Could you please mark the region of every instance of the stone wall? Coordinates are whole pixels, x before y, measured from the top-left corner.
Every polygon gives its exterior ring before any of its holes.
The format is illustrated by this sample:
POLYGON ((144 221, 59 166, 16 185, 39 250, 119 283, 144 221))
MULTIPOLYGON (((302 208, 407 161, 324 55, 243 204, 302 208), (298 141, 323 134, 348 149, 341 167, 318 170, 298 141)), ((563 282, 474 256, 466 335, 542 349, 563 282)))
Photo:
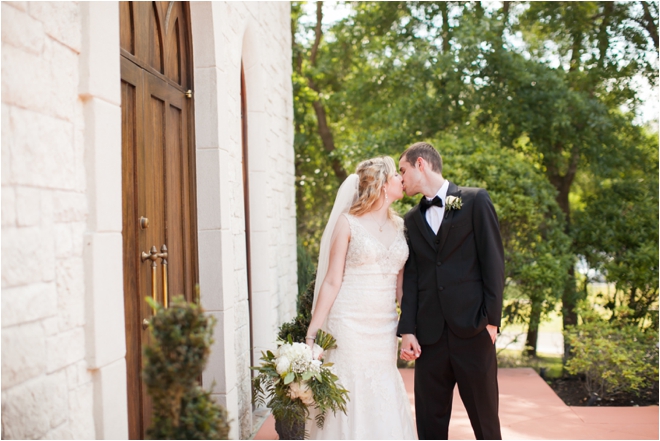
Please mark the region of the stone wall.
MULTIPOLYGON (((116 2, 2 2, 2 438, 123 438, 127 437, 121 242, 121 131, 118 6, 116 2)), ((199 255, 202 304, 218 321, 211 358, 204 374, 204 384, 231 413, 233 438, 246 438, 252 430, 250 367, 262 349, 273 348, 276 326, 295 315, 296 279, 296 256, 290 25, 290 4, 285 2, 239 3, 194 2, 190 4, 193 40, 199 255), (249 189, 243 189, 240 89, 241 62, 244 66, 247 92, 249 189), (248 299, 244 190, 250 193, 250 219, 252 298, 248 299)))
POLYGON ((214 397, 227 407, 236 424, 232 436, 248 437, 252 431, 250 377, 249 364, 258 362, 260 351, 274 346, 276 326, 295 315, 296 279, 296 247, 293 145, 293 111, 291 77, 290 4, 281 2, 211 3, 191 3, 195 71, 198 199, 200 251, 200 280, 202 305, 217 318, 216 339, 209 365, 204 375, 204 386, 213 388, 214 397), (249 189, 243 188, 240 77, 242 62, 245 73, 247 105, 249 189), (248 302, 248 286, 244 196, 246 190, 250 196, 250 258, 252 298, 248 302), (202 187, 202 182, 219 189, 221 196, 202 187), (250 351, 251 332, 254 351, 250 351))
POLYGON ((79 5, 72 2, 44 3, 2 2, 2 438, 95 438, 92 375, 87 365, 85 347, 85 298, 83 244, 87 214, 83 103, 79 95, 79 61, 82 44, 82 23, 79 5))

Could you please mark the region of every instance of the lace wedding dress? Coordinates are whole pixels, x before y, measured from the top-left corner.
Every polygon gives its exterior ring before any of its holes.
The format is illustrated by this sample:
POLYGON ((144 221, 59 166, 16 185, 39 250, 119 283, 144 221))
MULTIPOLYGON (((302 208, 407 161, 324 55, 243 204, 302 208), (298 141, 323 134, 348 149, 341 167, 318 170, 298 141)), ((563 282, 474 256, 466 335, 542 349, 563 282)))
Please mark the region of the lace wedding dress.
POLYGON ((327 414, 323 429, 318 429, 313 419, 306 425, 312 439, 416 439, 410 403, 401 377, 396 367, 397 353, 397 337, 396 286, 397 276, 408 256, 408 248, 403 232, 403 219, 396 218, 397 230, 396 237, 388 247, 371 234, 354 215, 343 213, 349 222, 351 235, 347 252, 342 285, 327 319, 327 331, 336 338, 338 347, 328 352, 325 361, 334 363, 334 372, 338 375, 340 383, 348 390, 350 400, 347 404, 347 413, 327 414))

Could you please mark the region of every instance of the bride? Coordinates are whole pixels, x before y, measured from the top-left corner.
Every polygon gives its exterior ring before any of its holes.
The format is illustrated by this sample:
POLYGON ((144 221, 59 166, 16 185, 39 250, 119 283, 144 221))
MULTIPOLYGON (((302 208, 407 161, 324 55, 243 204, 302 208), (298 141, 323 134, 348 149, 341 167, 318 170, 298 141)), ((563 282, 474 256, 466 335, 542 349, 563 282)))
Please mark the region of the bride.
POLYGON ((322 237, 318 266, 312 318, 307 332, 306 343, 312 346, 318 329, 322 328, 336 337, 338 348, 328 353, 325 360, 334 363, 334 371, 343 387, 350 392, 347 413, 327 414, 323 429, 318 429, 313 418, 307 428, 312 439, 415 439, 415 430, 410 405, 402 379, 396 367, 397 351, 397 321, 396 300, 400 303, 402 294, 403 267, 408 256, 408 249, 403 230, 403 221, 390 207, 391 203, 403 197, 402 179, 397 173, 394 161, 389 157, 380 157, 360 162, 355 174, 350 175, 340 187, 330 218, 322 237))

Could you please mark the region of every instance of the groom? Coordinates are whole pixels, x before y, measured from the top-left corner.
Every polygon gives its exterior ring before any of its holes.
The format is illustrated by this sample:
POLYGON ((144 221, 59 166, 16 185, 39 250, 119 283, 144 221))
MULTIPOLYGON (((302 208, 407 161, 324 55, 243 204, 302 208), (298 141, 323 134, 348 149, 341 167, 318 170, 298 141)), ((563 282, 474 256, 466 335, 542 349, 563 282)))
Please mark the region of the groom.
POLYGON ((404 269, 403 294, 398 332, 402 337, 401 359, 415 360, 415 394, 416 420, 419 439, 447 439, 454 387, 457 384, 477 439, 501 439, 498 406, 497 364, 494 345, 501 317, 504 282, 504 257, 497 216, 487 191, 478 188, 460 187, 442 178, 442 158, 431 144, 421 142, 412 145, 401 155, 399 164, 405 191, 408 195, 423 193, 420 203, 405 215, 405 225, 410 253, 404 269))

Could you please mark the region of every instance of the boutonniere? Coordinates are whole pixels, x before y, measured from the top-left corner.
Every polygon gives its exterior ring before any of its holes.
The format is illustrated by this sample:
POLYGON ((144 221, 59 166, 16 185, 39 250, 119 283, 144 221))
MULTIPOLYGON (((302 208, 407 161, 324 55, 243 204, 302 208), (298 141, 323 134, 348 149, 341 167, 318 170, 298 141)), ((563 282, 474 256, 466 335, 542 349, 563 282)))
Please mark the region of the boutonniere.
POLYGON ((446 199, 446 210, 460 210, 462 206, 462 201, 461 197, 451 196, 447 196, 446 199))

